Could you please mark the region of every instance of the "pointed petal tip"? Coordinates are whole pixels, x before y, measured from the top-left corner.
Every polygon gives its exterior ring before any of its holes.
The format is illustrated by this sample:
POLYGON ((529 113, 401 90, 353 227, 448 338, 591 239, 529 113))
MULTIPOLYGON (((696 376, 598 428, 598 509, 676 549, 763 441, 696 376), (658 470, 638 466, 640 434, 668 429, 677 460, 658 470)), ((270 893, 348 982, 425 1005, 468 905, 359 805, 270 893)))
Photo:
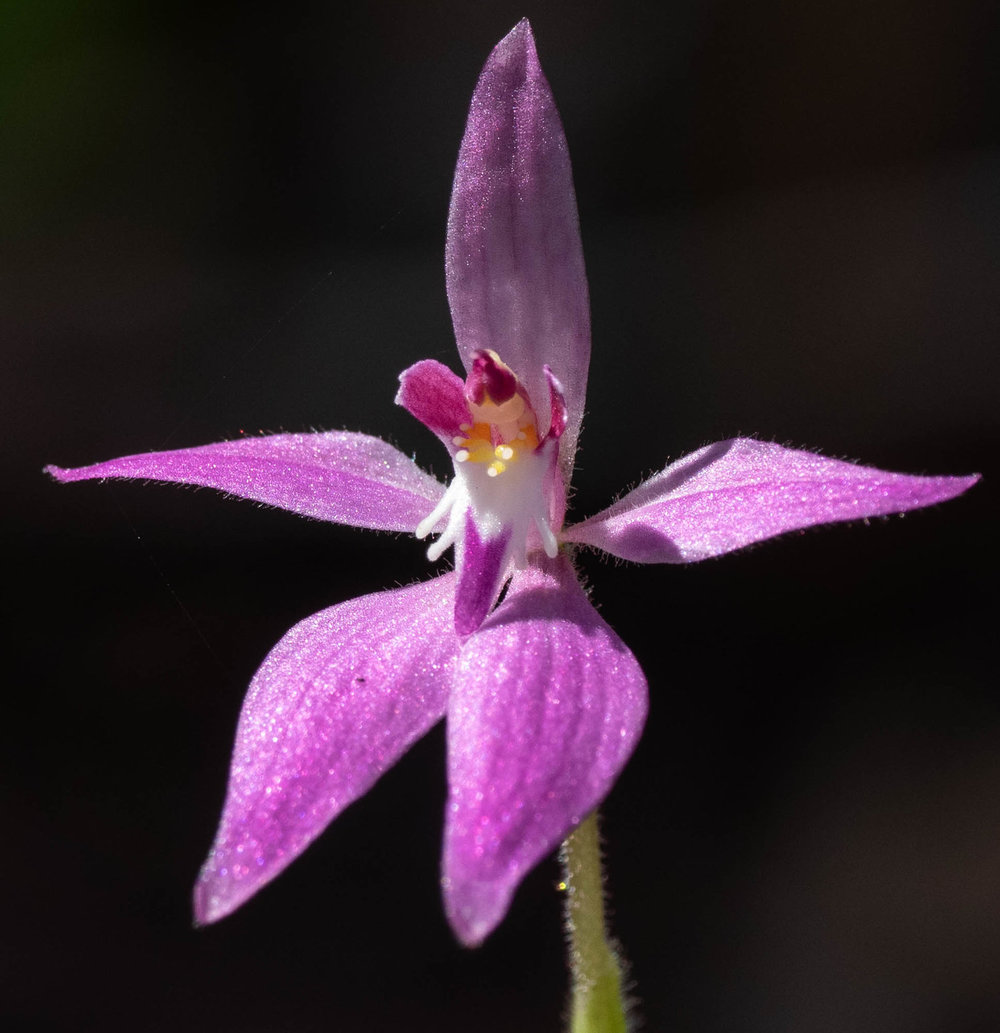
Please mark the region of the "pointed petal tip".
POLYGON ((528 18, 523 18, 494 47, 483 69, 484 74, 503 72, 521 81, 529 81, 537 78, 542 74, 532 29, 528 18))
POLYGON ((905 512, 909 510, 927 507, 959 497, 981 480, 981 475, 977 473, 968 475, 943 476, 909 475, 886 472, 886 498, 893 503, 893 507, 886 512, 905 512))
POLYGON ((75 467, 64 468, 51 463, 43 467, 43 472, 59 483, 70 483, 88 480, 106 480, 115 475, 113 471, 109 472, 106 468, 115 462, 110 463, 98 463, 75 467))
POLYGON ((230 914, 246 900, 247 894, 235 896, 226 892, 232 888, 225 886, 215 873, 206 867, 202 871, 193 889, 192 898, 194 926, 198 928, 213 924, 230 914))
POLYGON ((201 870, 192 891, 193 925, 198 928, 217 923, 240 908, 283 870, 284 866, 275 870, 270 868, 265 874, 248 871, 242 876, 235 874, 230 852, 213 849, 201 870))
POLYGON ((497 48, 519 44, 523 46, 527 46, 534 47, 534 42, 533 31, 529 19, 526 17, 519 20, 508 33, 500 42, 497 48))
POLYGON ((926 493, 926 500, 918 501, 915 506, 907 508, 918 508, 948 501, 955 499, 963 495, 978 483, 982 479, 982 475, 977 473, 962 475, 925 478, 929 483, 926 493))
POLYGON ((513 892, 519 878, 515 878, 510 882, 486 882, 445 877, 442 881, 442 888, 448 921, 458 940, 466 947, 473 948, 480 946, 499 924, 507 913, 513 892))
POLYGON ((66 483, 75 479, 72 474, 71 469, 63 468, 50 464, 43 467, 43 472, 55 480, 60 483, 66 483))

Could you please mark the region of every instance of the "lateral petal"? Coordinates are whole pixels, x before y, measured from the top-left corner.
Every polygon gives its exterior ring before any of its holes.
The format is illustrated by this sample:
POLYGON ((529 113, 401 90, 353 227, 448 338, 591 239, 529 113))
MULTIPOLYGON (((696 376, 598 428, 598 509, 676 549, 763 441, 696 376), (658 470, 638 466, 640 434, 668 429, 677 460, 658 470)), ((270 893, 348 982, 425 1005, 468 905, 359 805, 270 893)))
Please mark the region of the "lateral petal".
POLYGON ((468 370, 472 351, 492 348, 525 384, 543 433, 550 426, 549 391, 543 368, 546 362, 564 387, 569 415, 562 455, 571 464, 582 415, 590 351, 589 301, 568 148, 552 94, 539 63, 530 26, 524 19, 495 47, 477 83, 458 160, 449 215, 446 254, 447 291, 460 355, 468 370))
POLYGON ((194 889, 194 909, 198 923, 213 922, 232 912, 287 866, 345 807, 360 796, 443 715, 459 644, 452 627, 453 573, 408 587, 357 598, 314 614, 293 627, 272 650, 251 682, 238 725, 225 804, 217 836, 194 889))
POLYGON ((444 495, 445 487, 390 444, 373 436, 345 431, 320 433, 282 434, 245 438, 179 450, 143 453, 78 468, 45 467, 60 482, 109 478, 141 479, 204 486, 322 520, 374 529, 411 532, 444 495))
POLYGON ((647 710, 647 682, 633 655, 591 605, 566 557, 561 556, 516 573, 507 598, 466 643, 460 655, 448 711, 448 796, 443 861, 443 889, 447 916, 459 940, 471 946, 483 940, 504 916, 512 895, 523 876, 605 797, 638 740, 647 710))
POLYGON ((438 361, 429 359, 418 362, 400 374, 400 386, 395 401, 423 423, 442 440, 451 455, 457 450, 452 438, 461 433, 461 426, 470 422, 471 418, 464 394, 464 382, 453 371, 438 361))
POLYGON ((624 559, 644 563, 687 563, 726 553, 785 532, 821 524, 908 511, 953 498, 977 483, 979 475, 927 477, 894 473, 752 439, 735 438, 707 446, 670 465, 600 513, 564 531, 563 540, 596 547, 624 559))

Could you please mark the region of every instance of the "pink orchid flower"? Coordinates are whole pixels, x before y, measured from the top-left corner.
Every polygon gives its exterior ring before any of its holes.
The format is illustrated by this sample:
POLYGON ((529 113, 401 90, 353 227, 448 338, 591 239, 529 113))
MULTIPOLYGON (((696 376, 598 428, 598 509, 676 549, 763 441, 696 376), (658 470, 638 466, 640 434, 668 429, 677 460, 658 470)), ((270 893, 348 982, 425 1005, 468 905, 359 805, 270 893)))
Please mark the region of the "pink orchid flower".
POLYGON ((207 486, 304 515, 358 527, 439 535, 428 550, 432 560, 454 545, 454 571, 411 586, 351 599, 301 621, 274 647, 252 680, 240 717, 221 826, 194 890, 197 921, 213 922, 234 910, 274 877, 443 716, 447 722, 448 780, 442 867, 444 906, 457 937, 470 946, 483 940, 503 917, 520 880, 605 798, 638 741, 647 711, 647 682, 634 656, 592 606, 574 571, 572 546, 589 546, 638 563, 688 563, 723 554, 796 528, 910 510, 955 497, 979 478, 903 476, 743 437, 719 442, 675 462, 593 517, 564 527, 565 503, 583 411, 590 349, 587 287, 566 140, 527 20, 520 23, 493 50, 476 87, 455 177, 447 235, 447 290, 465 379, 431 359, 404 371, 397 400, 441 439, 454 461, 455 478, 447 488, 382 439, 351 432, 280 434, 122 458, 76 469, 47 468, 56 479, 135 478, 207 486))

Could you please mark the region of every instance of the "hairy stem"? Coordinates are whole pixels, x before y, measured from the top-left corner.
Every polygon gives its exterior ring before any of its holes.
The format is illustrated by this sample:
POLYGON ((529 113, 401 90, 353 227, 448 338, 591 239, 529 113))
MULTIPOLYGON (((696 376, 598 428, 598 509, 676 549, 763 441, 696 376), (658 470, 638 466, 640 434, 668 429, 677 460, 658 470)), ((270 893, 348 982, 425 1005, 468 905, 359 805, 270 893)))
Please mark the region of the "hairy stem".
POLYGON ((565 841, 561 853, 564 874, 562 887, 566 892, 565 915, 569 961, 572 978, 570 1033, 626 1033, 626 1024, 622 993, 622 975, 618 957, 608 940, 604 904, 604 883, 596 810, 587 817, 565 841))

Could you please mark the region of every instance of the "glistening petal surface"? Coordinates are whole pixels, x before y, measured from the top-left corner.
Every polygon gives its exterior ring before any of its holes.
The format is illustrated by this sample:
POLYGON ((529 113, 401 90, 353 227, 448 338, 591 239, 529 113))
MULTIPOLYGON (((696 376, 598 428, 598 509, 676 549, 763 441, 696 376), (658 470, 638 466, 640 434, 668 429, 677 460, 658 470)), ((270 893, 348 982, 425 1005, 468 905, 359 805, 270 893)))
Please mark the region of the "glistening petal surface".
POLYGON ((281 434, 245 438, 179 450, 144 453, 73 469, 50 466, 45 469, 60 482, 109 478, 143 479, 210 487, 241 497, 327 521, 375 529, 412 532, 443 495, 445 488, 397 449, 379 438, 350 431, 301 434, 281 434))
POLYGON ((549 86, 540 67, 529 23, 524 19, 495 47, 477 83, 458 160, 449 214, 446 254, 447 289, 459 351, 468 370, 471 351, 492 348, 524 382, 543 431, 549 426, 549 397, 543 366, 547 363, 564 387, 569 414, 562 454, 570 466, 583 410, 590 351, 589 302, 569 156, 563 129, 549 86))
POLYGON ((647 710, 646 680, 634 656, 592 607, 566 558, 539 557, 537 564, 515 574, 508 596, 462 648, 448 710, 448 777, 450 793, 447 809, 443 864, 443 886, 447 915, 458 937, 468 945, 479 943, 500 921, 521 878, 605 797, 638 741, 647 710))
POLYGON ((625 559, 645 563, 686 563, 718 555, 793 530, 820 524, 907 511, 950 499, 969 489, 980 477, 915 476, 885 471, 757 440, 736 438, 710 445, 672 464, 602 512, 564 531, 565 540, 593 546, 625 559))
POLYGON ((239 721, 224 809, 216 840, 198 879, 194 897, 196 920, 212 922, 233 911, 290 863, 349 804, 361 795, 444 714, 458 643, 451 625, 455 575, 449 574, 410 587, 361 597, 319 612, 294 626, 272 650, 252 681, 239 721))

